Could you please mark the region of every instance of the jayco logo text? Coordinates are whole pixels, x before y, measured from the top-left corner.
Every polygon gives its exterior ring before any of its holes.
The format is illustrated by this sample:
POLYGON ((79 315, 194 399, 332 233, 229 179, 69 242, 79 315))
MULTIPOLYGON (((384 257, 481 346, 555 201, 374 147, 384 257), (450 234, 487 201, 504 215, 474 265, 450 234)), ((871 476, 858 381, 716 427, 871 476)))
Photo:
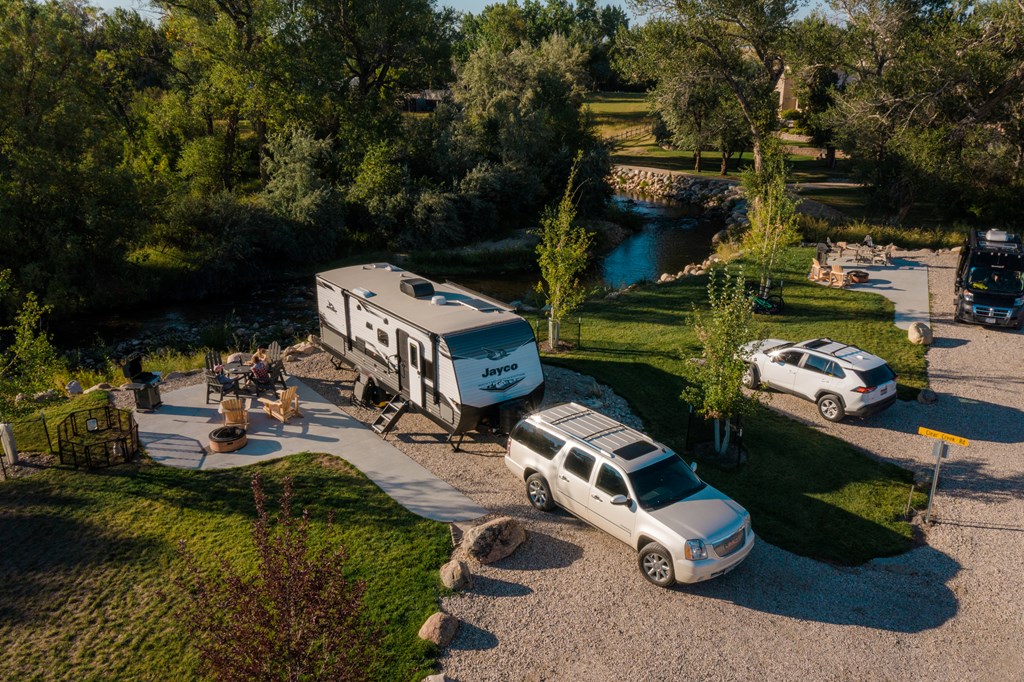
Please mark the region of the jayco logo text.
POLYGON ((513 371, 518 369, 518 365, 514 362, 513 364, 495 368, 486 369, 482 375, 483 378, 494 377, 500 376, 504 373, 513 371))

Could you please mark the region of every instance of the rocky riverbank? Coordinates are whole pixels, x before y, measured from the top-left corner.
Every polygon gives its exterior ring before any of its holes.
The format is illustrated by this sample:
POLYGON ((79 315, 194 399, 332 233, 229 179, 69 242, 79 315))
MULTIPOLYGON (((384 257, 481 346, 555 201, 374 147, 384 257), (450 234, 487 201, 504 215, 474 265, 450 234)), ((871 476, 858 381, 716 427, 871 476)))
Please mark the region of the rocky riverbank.
POLYGON ((730 234, 740 232, 750 224, 747 215, 747 202, 743 195, 743 190, 735 181, 711 179, 691 175, 652 170, 623 167, 615 167, 608 180, 614 191, 619 193, 643 195, 663 199, 669 199, 700 208, 706 217, 721 219, 730 234))

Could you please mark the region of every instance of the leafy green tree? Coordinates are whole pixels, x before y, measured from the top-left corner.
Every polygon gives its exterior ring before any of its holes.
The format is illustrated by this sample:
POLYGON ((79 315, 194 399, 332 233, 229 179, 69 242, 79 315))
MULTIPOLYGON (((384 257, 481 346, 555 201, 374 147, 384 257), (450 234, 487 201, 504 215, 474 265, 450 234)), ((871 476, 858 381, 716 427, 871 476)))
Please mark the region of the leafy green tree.
POLYGON ((541 220, 538 235, 540 240, 537 246, 538 263, 543 281, 537 284, 538 291, 543 293, 550 308, 549 317, 549 344, 553 350, 559 347, 559 323, 580 306, 586 298, 586 290, 580 285, 579 277, 586 269, 589 259, 588 251, 594 236, 575 223, 576 215, 574 183, 581 156, 577 156, 563 195, 556 207, 547 207, 541 220))
POLYGON ((740 354, 740 346, 758 337, 759 333, 754 324, 752 308, 745 290, 745 280, 742 270, 731 276, 724 270, 717 268, 711 271, 707 289, 709 308, 706 312, 694 306, 693 325, 701 346, 701 356, 698 361, 685 364, 684 375, 687 386, 680 397, 692 405, 700 416, 714 421, 714 450, 722 456, 729 451, 732 419, 750 412, 756 401, 744 393, 742 383, 747 364, 740 354))
MULTIPOLYGON (((633 80, 660 79, 667 55, 687 54, 687 64, 694 65, 706 77, 716 80, 729 88, 748 126, 752 143, 755 169, 760 169, 764 159, 764 147, 776 128, 778 99, 774 90, 786 68, 786 53, 791 33, 791 23, 800 3, 796 0, 678 0, 669 4, 656 0, 636 0, 636 7, 652 19, 637 30, 629 44, 636 55, 622 63, 632 70, 633 80), (646 44, 646 48, 637 50, 637 45, 646 44)), ((667 73, 678 73, 677 68, 667 73)))
POLYGON ((743 183, 748 203, 748 217, 751 223, 743 238, 743 246, 752 256, 758 267, 760 279, 761 295, 767 295, 779 252, 787 246, 799 242, 799 232, 796 225, 796 201, 789 196, 786 187, 787 168, 783 151, 775 139, 766 144, 764 163, 759 170, 749 169, 743 174, 743 183))
MULTIPOLYGON (((11 337, 11 343, 0 351, 0 421, 12 419, 30 410, 31 403, 17 403, 15 399, 19 393, 31 394, 52 387, 53 377, 63 366, 63 362, 53 345, 50 335, 43 330, 43 320, 52 310, 51 306, 41 305, 34 293, 30 292, 25 297, 19 308, 11 325, 0 327, 0 334, 11 337)), ((0 274, 0 298, 6 297, 10 292, 13 277, 10 270, 2 270, 0 274)))

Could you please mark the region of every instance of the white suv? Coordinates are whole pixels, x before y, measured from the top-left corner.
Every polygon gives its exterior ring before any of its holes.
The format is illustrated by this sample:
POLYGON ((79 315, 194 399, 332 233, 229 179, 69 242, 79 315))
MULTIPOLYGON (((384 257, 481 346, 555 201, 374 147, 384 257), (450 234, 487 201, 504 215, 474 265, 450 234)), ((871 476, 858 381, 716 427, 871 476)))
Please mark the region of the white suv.
POLYGON ((694 583, 719 576, 736 567, 751 552, 755 539, 747 510, 698 478, 694 472, 696 465, 688 466, 677 454, 642 434, 584 406, 570 402, 538 412, 521 421, 510 434, 505 461, 510 470, 524 481, 530 503, 537 509, 550 512, 556 504, 638 550, 638 566, 647 580, 665 588, 676 582, 694 583))
POLYGON ((743 382, 749 389, 763 384, 773 389, 787 392, 817 403, 819 412, 826 420, 837 422, 848 416, 866 417, 888 408, 896 401, 896 375, 884 360, 856 347, 823 338, 796 343, 773 339, 751 342, 742 347, 741 354, 749 363, 743 382))

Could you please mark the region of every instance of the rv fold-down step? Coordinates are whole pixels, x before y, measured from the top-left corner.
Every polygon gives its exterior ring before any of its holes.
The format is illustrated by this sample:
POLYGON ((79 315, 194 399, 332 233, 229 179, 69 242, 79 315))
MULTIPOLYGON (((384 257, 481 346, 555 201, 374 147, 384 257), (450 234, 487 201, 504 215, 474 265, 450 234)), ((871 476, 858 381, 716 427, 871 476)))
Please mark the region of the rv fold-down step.
POLYGON ((409 404, 405 398, 397 394, 383 409, 371 426, 374 431, 382 436, 386 436, 394 427, 402 415, 407 411, 409 404))

